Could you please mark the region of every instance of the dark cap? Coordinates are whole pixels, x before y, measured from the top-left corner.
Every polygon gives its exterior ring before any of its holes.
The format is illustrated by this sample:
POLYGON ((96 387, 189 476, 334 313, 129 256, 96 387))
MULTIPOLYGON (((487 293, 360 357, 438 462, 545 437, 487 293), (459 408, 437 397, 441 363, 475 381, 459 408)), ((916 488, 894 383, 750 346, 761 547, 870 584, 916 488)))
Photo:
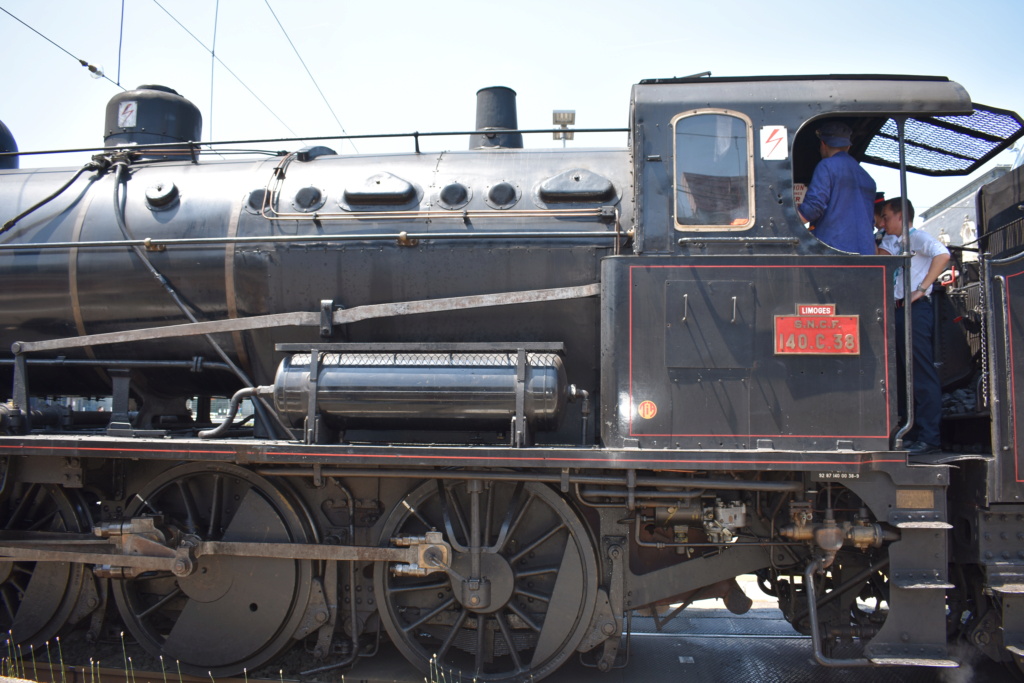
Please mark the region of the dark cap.
POLYGON ((880 191, 876 193, 874 202, 877 206, 877 204, 881 204, 885 202, 885 193, 880 191))
POLYGON ((817 137, 830 147, 840 148, 851 146, 852 129, 847 125, 838 121, 828 121, 821 125, 816 131, 817 137))

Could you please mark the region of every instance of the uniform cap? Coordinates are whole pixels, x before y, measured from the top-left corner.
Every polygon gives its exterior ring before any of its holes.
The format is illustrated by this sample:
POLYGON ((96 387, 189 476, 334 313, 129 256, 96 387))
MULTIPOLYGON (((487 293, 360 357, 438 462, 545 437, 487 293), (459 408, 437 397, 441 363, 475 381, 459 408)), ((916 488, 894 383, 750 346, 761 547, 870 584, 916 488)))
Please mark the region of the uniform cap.
POLYGON ((834 147, 838 148, 847 147, 851 145, 852 130, 849 126, 841 122, 835 121, 829 121, 821 125, 816 131, 817 137, 830 147, 834 147))

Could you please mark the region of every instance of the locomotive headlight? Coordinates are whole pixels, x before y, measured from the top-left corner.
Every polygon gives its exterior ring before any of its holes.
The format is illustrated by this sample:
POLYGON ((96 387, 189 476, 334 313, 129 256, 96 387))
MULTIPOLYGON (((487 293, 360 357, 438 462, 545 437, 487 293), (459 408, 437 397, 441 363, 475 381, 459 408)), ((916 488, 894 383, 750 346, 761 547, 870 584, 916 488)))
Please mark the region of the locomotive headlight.
POLYGON ((568 126, 575 124, 575 110, 554 110, 552 120, 554 125, 562 127, 562 131, 553 133, 553 139, 558 140, 573 140, 573 133, 568 130, 568 126))
POLYGON ((553 110, 553 122, 555 125, 566 126, 575 124, 575 110, 553 110))

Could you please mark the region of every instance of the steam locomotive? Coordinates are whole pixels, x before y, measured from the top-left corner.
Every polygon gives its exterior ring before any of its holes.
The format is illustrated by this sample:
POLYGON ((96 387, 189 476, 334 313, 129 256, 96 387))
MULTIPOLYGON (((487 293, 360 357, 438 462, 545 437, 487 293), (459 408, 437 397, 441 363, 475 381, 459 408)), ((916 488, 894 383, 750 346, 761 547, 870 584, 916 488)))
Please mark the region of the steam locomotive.
POLYGON ((672 617, 697 598, 720 598, 734 614, 750 608, 735 578, 753 573, 824 666, 956 666, 963 641, 1017 670, 1024 654, 1024 492, 1015 379, 1022 360, 1024 277, 1020 170, 979 194, 979 242, 956 253, 978 253, 934 299, 942 382, 976 392, 969 409, 943 419, 945 453, 911 459, 901 439, 910 425, 896 403, 896 357, 907 341, 894 335, 893 279, 905 256, 858 256, 830 249, 799 221, 794 196, 814 172, 821 123, 840 120, 854 131, 852 155, 872 165, 935 175, 968 174, 1023 135, 1017 114, 972 103, 964 88, 943 78, 898 75, 649 79, 633 87, 626 149, 524 149, 509 88, 482 89, 468 151, 423 152, 416 133, 406 154, 339 155, 323 144, 257 158, 208 153, 197 108, 169 88, 144 85, 110 100, 103 147, 82 169, 20 169, 11 135, 0 181, 0 386, 10 388, 0 409, 1 628, 27 648, 71 631, 96 639, 118 619, 146 650, 202 675, 224 676, 258 668, 293 646, 306 646, 312 671, 350 665, 388 638, 412 664, 459 670, 477 680, 540 680, 574 656, 604 672, 617 665, 634 612, 672 617))

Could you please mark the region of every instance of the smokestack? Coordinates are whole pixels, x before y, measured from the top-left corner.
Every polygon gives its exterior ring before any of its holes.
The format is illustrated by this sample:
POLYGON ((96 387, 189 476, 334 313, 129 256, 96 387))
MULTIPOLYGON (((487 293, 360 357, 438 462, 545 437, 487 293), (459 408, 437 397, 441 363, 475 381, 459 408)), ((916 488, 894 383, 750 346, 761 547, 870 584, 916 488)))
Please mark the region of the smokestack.
POLYGON ((470 149, 491 148, 523 148, 523 141, 521 133, 500 133, 499 131, 518 129, 516 101, 516 91, 503 86, 495 86, 481 89, 477 93, 476 130, 495 131, 490 133, 471 136, 470 149))

